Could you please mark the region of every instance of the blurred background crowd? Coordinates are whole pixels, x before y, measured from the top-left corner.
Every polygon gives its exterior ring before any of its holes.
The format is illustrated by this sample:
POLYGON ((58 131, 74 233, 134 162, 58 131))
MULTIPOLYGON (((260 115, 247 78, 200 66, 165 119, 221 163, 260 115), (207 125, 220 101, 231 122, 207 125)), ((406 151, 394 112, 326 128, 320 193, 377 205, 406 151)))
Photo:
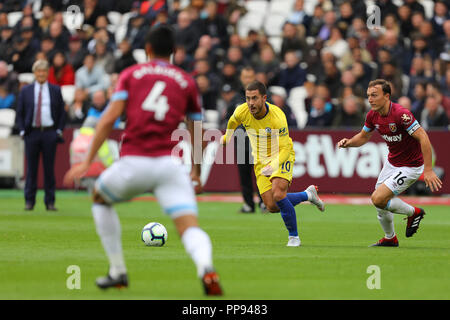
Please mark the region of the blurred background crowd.
POLYGON ((51 64, 49 82, 60 85, 68 113, 68 126, 80 126, 89 114, 99 116, 107 105, 120 72, 132 64, 145 61, 144 40, 149 27, 163 23, 172 25, 176 29, 177 50, 173 57, 174 63, 195 77, 203 102, 206 123, 209 127, 224 128, 236 105, 245 102, 243 86, 257 78, 269 87, 269 101, 283 108, 291 128, 317 127, 350 128, 362 127, 368 107, 365 97, 368 82, 377 78, 389 79, 393 89, 392 100, 410 109, 424 128, 448 128, 450 116, 450 28, 449 1, 384 0, 370 1, 348 0, 217 0, 158 0, 142 1, 120 0, 61 0, 3 0, 0 4, 0 108, 15 108, 18 93, 22 85, 33 82, 32 63, 38 59, 47 59, 51 64), (76 4, 84 15, 84 21, 80 28, 74 28, 70 20, 74 18, 66 8, 76 4), (371 16, 371 5, 378 5, 380 16, 371 16))

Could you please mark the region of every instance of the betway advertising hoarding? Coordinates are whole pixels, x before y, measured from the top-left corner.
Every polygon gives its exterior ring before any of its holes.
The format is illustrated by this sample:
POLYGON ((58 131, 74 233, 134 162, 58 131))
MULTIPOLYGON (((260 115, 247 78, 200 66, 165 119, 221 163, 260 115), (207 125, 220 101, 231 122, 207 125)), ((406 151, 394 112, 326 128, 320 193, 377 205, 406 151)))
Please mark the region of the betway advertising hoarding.
MULTIPOLYGON (((373 134, 371 141, 359 148, 337 149, 337 142, 344 137, 351 138, 358 131, 346 131, 306 130, 304 131, 290 131, 290 135, 294 143, 295 155, 295 162, 293 168, 293 180, 290 191, 302 190, 310 184, 318 184, 322 193, 355 193, 368 194, 373 191, 378 175, 388 154, 387 145, 377 132, 373 134)), ((234 161, 223 161, 226 157, 225 151, 221 150, 216 142, 206 142, 206 147, 204 151, 204 159, 209 159, 202 167, 202 178, 205 192, 239 192, 240 188, 237 166, 234 161)), ((428 133, 434 149, 436 166, 442 168, 444 172, 442 194, 450 194, 450 180, 446 177, 450 172, 450 132, 444 131, 433 131, 428 133)), ((73 136, 73 129, 67 129, 64 133, 66 143, 58 146, 56 164, 56 172, 57 188, 65 188, 62 184, 63 175, 69 169, 69 146, 73 136)), ((111 136, 118 141, 121 135, 121 131, 116 131, 111 136)), ((39 186, 43 186, 41 172, 39 186)))
MULTIPOLYGON (((374 189, 377 178, 387 157, 388 151, 386 143, 376 132, 370 141, 360 148, 339 149, 336 142, 345 137, 350 138, 358 131, 289 131, 294 144, 295 160, 293 171, 293 180, 290 191, 302 190, 311 184, 317 184, 321 192, 328 193, 371 193, 374 189)), ((240 191, 238 171, 236 164, 214 164, 209 168, 203 168, 210 171, 205 184, 205 191, 240 191)), ((435 165, 443 168, 445 174, 450 173, 450 132, 430 132, 429 135, 432 142, 435 154, 435 165)), ((450 193, 450 184, 444 176, 444 185, 441 193, 450 193)), ((221 156, 218 151, 217 156, 221 156)))

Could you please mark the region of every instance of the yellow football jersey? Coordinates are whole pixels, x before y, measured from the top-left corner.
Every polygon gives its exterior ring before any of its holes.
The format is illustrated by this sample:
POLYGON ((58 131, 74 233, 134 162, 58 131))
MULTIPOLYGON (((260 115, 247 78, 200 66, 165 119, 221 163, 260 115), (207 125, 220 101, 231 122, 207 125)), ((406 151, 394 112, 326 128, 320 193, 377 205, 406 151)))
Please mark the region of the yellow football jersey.
POLYGON ((277 168, 288 159, 290 155, 294 153, 292 140, 289 136, 287 121, 284 112, 277 106, 266 102, 266 106, 269 110, 262 119, 256 119, 250 112, 246 102, 237 107, 228 122, 226 136, 226 141, 229 141, 235 129, 242 123, 248 135, 252 149, 252 153, 256 166, 257 164, 264 165, 271 164, 274 169, 277 168))

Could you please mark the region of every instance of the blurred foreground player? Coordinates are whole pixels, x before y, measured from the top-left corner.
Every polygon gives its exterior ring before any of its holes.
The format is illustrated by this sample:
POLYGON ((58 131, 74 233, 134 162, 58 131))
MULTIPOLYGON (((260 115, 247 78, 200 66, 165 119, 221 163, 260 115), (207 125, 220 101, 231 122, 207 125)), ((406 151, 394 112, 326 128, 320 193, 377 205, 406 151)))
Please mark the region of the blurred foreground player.
POLYGON ((378 213, 378 218, 386 236, 372 246, 382 246, 397 247, 399 243, 394 230, 393 213, 407 215, 406 237, 411 237, 417 230, 425 214, 423 209, 414 207, 396 197, 407 189, 424 173, 424 181, 431 191, 438 191, 442 185, 441 181, 432 170, 432 150, 430 141, 427 134, 410 111, 397 104, 390 101, 391 89, 389 82, 380 78, 370 82, 367 91, 368 99, 371 109, 367 115, 363 129, 350 139, 344 138, 338 142, 338 148, 361 147, 370 140, 374 129, 378 131, 387 144, 389 149, 388 157, 379 176, 371 199, 378 213))
POLYGON ((301 202, 308 200, 318 207, 319 211, 324 211, 324 204, 317 195, 317 186, 311 185, 304 192, 286 193, 292 181, 292 173, 295 160, 295 154, 292 140, 289 136, 287 121, 284 112, 277 106, 266 102, 267 96, 267 90, 264 84, 258 81, 253 81, 246 87, 245 94, 246 102, 237 107, 228 122, 226 133, 220 140, 223 145, 229 142, 237 127, 242 124, 247 132, 250 142, 255 163, 254 170, 259 191, 268 210, 273 213, 280 212, 289 234, 287 246, 294 247, 300 246, 301 242, 298 233, 295 206, 301 202))
MULTIPOLYGON (((112 206, 113 203, 129 200, 135 196, 152 190, 163 209, 173 220, 186 250, 196 264, 198 276, 202 279, 206 295, 222 295, 217 274, 213 268, 211 239, 198 225, 197 207, 193 185, 180 160, 171 156, 172 150, 179 141, 171 141, 171 134, 186 117, 188 129, 193 138, 194 125, 201 125, 201 110, 200 101, 194 80, 183 71, 169 63, 170 57, 174 49, 174 33, 169 26, 159 26, 151 29, 146 40, 146 51, 151 62, 131 66, 121 73, 110 105, 98 123, 92 145, 87 157, 81 164, 69 170, 64 179, 65 184, 71 184, 73 180, 81 178, 93 160, 99 148, 108 136, 117 118, 125 111, 128 119, 122 143, 121 158, 100 175, 95 185, 92 210, 97 230, 109 260, 110 266, 108 276, 96 279, 97 286, 101 288, 128 286, 128 282, 121 241, 121 228, 117 213, 112 206)), ((200 165, 193 165, 191 179, 199 183, 200 165)), ((196 145, 201 145, 201 141, 196 141, 196 145)))

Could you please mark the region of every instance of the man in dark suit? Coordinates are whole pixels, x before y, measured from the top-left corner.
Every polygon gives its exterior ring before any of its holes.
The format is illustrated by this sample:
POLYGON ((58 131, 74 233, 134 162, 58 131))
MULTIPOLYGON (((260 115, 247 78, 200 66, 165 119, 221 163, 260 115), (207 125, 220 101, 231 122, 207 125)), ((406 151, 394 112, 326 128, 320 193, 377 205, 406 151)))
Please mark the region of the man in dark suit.
POLYGON ((45 198, 44 199, 47 210, 56 211, 55 204, 55 185, 54 166, 57 143, 63 142, 62 133, 65 123, 66 114, 64 109, 65 105, 61 92, 60 87, 48 83, 49 63, 45 60, 37 60, 33 65, 32 70, 35 76, 35 82, 24 87, 19 94, 16 116, 17 125, 21 135, 25 142, 25 152, 27 163, 27 168, 25 188, 25 192, 26 210, 33 210, 35 202, 37 187, 37 176, 39 164, 39 159, 41 152, 43 157, 45 198))

